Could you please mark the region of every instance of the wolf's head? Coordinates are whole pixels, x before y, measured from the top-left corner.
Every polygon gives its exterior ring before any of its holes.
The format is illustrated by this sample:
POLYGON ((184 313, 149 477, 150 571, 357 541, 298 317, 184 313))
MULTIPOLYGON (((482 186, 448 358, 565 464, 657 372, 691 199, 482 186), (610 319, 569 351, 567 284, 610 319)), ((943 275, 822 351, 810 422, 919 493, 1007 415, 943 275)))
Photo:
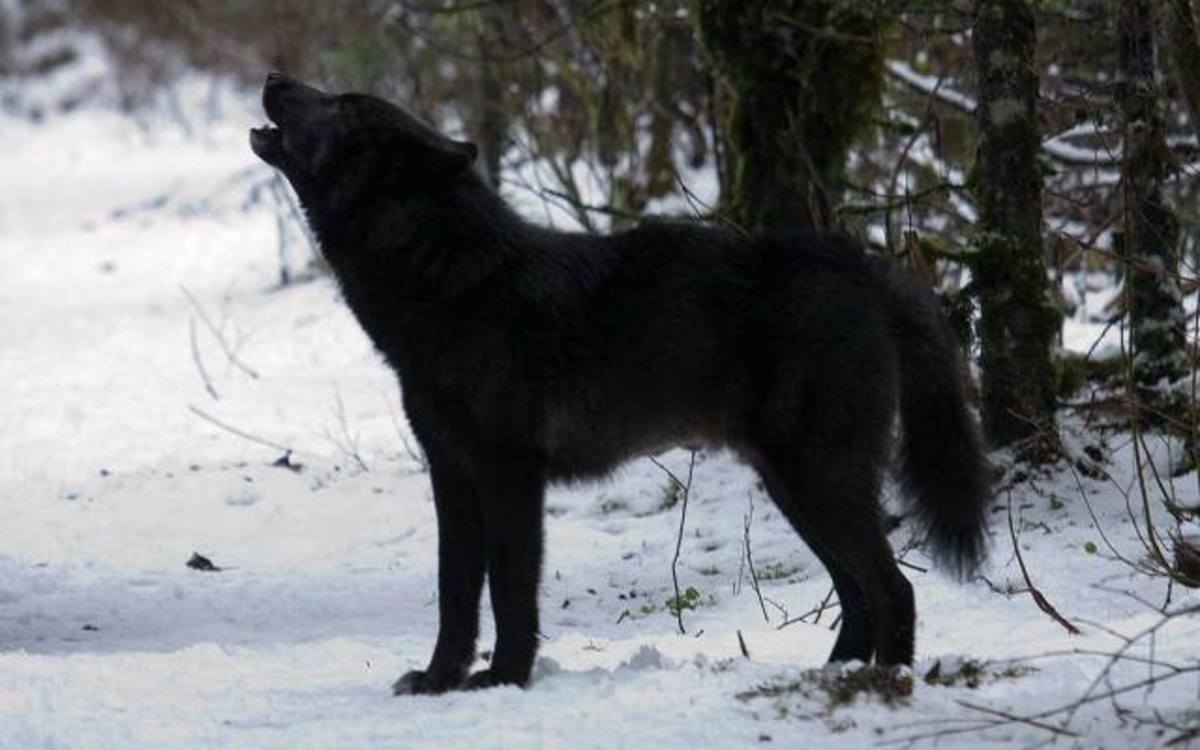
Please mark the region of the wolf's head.
POLYGON ((350 93, 333 96, 276 72, 267 76, 262 95, 263 106, 271 124, 250 130, 250 148, 264 161, 283 172, 293 186, 310 215, 347 212, 366 201, 401 198, 459 178, 468 171, 478 152, 474 144, 448 139, 400 107, 371 95, 350 93))

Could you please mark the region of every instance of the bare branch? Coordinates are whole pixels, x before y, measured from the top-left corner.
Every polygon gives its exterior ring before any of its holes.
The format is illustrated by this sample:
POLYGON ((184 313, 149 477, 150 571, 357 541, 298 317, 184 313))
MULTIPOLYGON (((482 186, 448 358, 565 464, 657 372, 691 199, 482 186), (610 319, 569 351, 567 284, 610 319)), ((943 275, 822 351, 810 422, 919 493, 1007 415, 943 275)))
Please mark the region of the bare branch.
POLYGON ((210 415, 193 405, 189 404, 188 407, 190 411, 211 424, 244 439, 279 450, 297 453, 294 449, 286 445, 263 438, 254 435, 232 426, 210 415))
POLYGON ((207 391, 214 400, 219 400, 219 396, 213 385, 210 377, 203 363, 199 349, 197 340, 195 318, 189 318, 189 336, 192 356, 198 372, 207 391))
POLYGON ((1008 495, 1007 510, 1008 524, 1014 553, 1029 592, 1039 609, 1049 615, 1071 634, 1079 634, 1080 630, 1060 614, 1033 583, 1031 579, 1021 554, 1012 516, 1012 504, 1011 491, 1008 495))
POLYGON ((230 363, 254 379, 259 379, 259 374, 240 360, 237 355, 236 349, 230 346, 221 330, 206 313, 196 297, 185 286, 181 285, 181 290, 192 306, 197 315, 218 342, 230 363))

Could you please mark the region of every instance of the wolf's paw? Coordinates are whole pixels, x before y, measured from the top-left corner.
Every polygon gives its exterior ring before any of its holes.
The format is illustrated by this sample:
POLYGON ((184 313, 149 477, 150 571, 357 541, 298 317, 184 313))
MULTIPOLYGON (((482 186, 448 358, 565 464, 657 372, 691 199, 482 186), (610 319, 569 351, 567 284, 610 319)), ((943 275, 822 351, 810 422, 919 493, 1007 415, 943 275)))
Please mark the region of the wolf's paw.
POLYGON ((403 675, 392 686, 394 695, 430 695, 443 693, 458 688, 462 686, 462 677, 458 675, 452 675, 428 671, 414 670, 403 675))
POLYGON ((503 685, 514 685, 518 687, 525 687, 528 682, 528 678, 521 678, 503 674, 491 668, 473 673, 465 680, 464 688, 468 690, 478 690, 503 685))

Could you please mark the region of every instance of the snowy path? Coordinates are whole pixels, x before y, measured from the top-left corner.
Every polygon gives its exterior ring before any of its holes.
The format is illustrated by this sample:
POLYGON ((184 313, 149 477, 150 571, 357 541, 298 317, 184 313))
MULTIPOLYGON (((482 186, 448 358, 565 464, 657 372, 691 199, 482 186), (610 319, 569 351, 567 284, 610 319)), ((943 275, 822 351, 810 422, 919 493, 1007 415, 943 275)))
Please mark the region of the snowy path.
MULTIPOLYGON (((552 492, 542 601, 544 642, 534 686, 431 698, 392 698, 388 686, 402 671, 423 665, 436 632, 434 532, 427 479, 398 447, 394 382, 325 280, 276 289, 276 223, 268 201, 243 210, 249 183, 267 177, 244 146, 244 120, 233 116, 196 142, 171 131, 144 133, 114 115, 87 111, 40 126, 0 122, 0 389, 0 748, 256 747, 566 747, 863 747, 982 718, 956 700, 1026 715, 1081 696, 1102 660, 1038 660, 1036 672, 1004 676, 1008 658, 1077 647, 1111 649, 1115 641, 1087 621, 1129 633, 1154 622, 1155 614, 1126 596, 1094 588, 1094 582, 1161 600, 1166 587, 1130 576, 1101 546, 1069 474, 1023 486, 1016 499, 1025 558, 1046 595, 1087 632, 1071 639, 1024 596, 1004 597, 981 582, 957 585, 936 574, 910 571, 919 602, 917 678, 947 654, 990 660, 981 687, 916 685, 914 695, 895 708, 868 696, 834 707, 812 671, 831 647, 833 608, 815 625, 800 622, 777 631, 782 612, 770 604, 768 625, 742 571, 744 515, 753 501, 752 551, 766 596, 797 617, 824 599, 829 580, 762 495, 753 476, 724 456, 705 456, 697 468, 680 570, 681 584, 700 593, 683 637, 666 611, 678 508, 663 509, 667 478, 647 461, 634 463, 610 483, 552 492), (189 404, 247 432, 296 448, 301 473, 270 466, 281 452, 236 437, 194 416, 189 404), (231 365, 182 290, 192 293, 258 379, 231 365), (198 348, 220 399, 207 394, 193 359, 188 322, 195 319, 198 348), (183 564, 197 550, 225 569, 199 573, 183 564), (352 444, 369 471, 347 455, 352 444), (752 657, 739 654, 739 630, 752 657), (797 682, 796 689, 757 690, 797 682)), ((1105 701, 1074 718, 1066 746, 1152 747, 1164 741, 1153 727, 1121 724, 1105 701)), ((1086 481, 1111 537, 1131 556, 1138 550, 1114 484, 1086 481)), ((1156 644, 1158 658, 1186 662, 1200 652, 1200 625, 1195 617, 1164 630, 1156 644)), ((946 740, 943 746, 1032 744, 1050 737, 1043 729, 1011 724, 946 740)), ((1001 512, 988 577, 999 586, 1021 585, 1001 512)), ((1199 704, 1194 675, 1155 695, 1151 704, 1170 712, 1199 704)), ((688 456, 676 450, 666 460, 681 474, 688 456)), ((1195 475, 1178 480, 1181 493, 1195 495, 1195 475)), ((906 559, 924 567, 919 549, 906 559)))

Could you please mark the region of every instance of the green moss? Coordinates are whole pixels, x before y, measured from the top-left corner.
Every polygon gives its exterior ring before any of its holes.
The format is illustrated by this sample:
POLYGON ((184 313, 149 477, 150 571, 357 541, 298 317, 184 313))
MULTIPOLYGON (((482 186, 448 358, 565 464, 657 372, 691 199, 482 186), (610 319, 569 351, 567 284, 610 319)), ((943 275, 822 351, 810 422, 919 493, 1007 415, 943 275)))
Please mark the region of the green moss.
POLYGON ((1073 395, 1087 382, 1089 374, 1088 362, 1083 355, 1076 353, 1063 351, 1054 356, 1051 361, 1054 390, 1060 399, 1066 399, 1073 395))
POLYGON ((678 616, 683 610, 694 610, 700 602, 701 596, 698 590, 693 587, 689 587, 678 596, 669 598, 664 605, 667 611, 674 616, 678 616))

